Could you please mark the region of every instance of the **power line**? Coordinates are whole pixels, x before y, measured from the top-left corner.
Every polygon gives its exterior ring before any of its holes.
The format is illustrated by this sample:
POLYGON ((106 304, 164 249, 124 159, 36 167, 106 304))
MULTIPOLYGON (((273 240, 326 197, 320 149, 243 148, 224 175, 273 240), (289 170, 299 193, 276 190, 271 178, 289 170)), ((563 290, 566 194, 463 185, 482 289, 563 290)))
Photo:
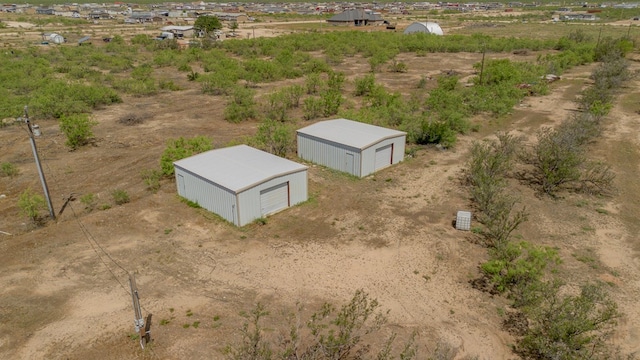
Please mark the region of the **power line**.
MULTIPOLYGON (((134 299, 134 312, 136 312, 136 317, 134 321, 136 330, 140 335, 140 343, 143 349, 145 349, 145 344, 151 341, 150 333, 151 319, 151 314, 145 307, 140 305, 137 288, 135 284, 134 275, 112 257, 100 244, 87 228, 80 220, 72 204, 74 194, 71 193, 60 211, 60 215, 66 206, 70 207, 74 217, 85 238, 98 258, 123 290, 134 299), (128 275, 131 287, 130 293, 112 269, 105 260, 104 255, 114 264, 128 275), (148 313, 147 324, 141 317, 140 307, 148 313), (101 251, 104 256, 101 256, 101 251)), ((27 132, 30 136, 41 179, 44 179, 44 174, 40 166, 40 162, 37 156, 31 125, 28 120, 27 110, 25 106, 25 113, 27 129, 21 128, 27 132)), ((45 184, 45 190, 52 218, 55 220, 55 214, 50 201, 48 192, 45 184)), ((57 181, 48 163, 44 162, 51 176, 55 185, 59 188, 57 181)), ((152 348, 149 348, 152 354, 156 355, 152 348)))
MULTIPOLYGON (((131 296, 131 293, 121 281, 108 264, 100 254, 101 252, 114 264, 128 275, 132 272, 128 270, 112 257, 100 244, 93 235, 81 221, 73 206, 71 200, 67 203, 73 214, 74 219, 80 228, 87 241, 100 260, 127 295, 131 296), (97 252, 99 248, 100 252, 97 252)), ((47 162, 44 163, 48 170, 55 185, 57 186, 57 181, 52 171, 47 162)), ((142 305, 141 308, 148 313, 151 312, 142 305)))

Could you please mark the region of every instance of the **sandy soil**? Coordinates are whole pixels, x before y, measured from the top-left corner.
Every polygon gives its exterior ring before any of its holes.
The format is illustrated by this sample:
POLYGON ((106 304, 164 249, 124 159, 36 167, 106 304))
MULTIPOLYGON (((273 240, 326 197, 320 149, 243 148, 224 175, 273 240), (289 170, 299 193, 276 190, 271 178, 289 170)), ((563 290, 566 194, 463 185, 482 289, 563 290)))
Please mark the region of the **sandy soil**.
MULTIPOLYGON (((513 337, 501 328, 506 300, 473 289, 468 282, 478 276, 477 266, 488 256, 471 233, 456 231, 452 226, 456 211, 470 209, 467 191, 458 181, 472 141, 489 136, 497 129, 509 130, 531 137, 540 126, 552 126, 571 114, 578 91, 587 83, 592 67, 579 67, 564 75, 548 96, 528 98, 505 120, 484 119, 480 132, 461 137, 455 149, 445 151, 422 146, 415 157, 359 181, 309 163, 310 202, 269 217, 267 224, 235 228, 203 210, 188 207, 177 198, 173 180, 165 180, 157 194, 147 191, 139 173, 144 169, 157 168, 166 139, 182 136, 209 135, 218 148, 255 132, 257 123, 228 124, 222 118, 223 98, 203 95, 179 74, 162 74, 184 87, 184 91, 160 94, 151 98, 126 98, 124 103, 94 112, 96 144, 69 153, 55 121, 35 119, 44 133, 38 144, 55 208, 61 209, 63 196, 95 193, 98 209, 88 212, 78 200, 70 203, 58 220, 36 229, 21 216, 16 205, 18 195, 28 187, 41 190, 24 127, 16 125, 0 129, 0 159, 20 166, 20 177, 0 179, 0 241, 0 359, 121 359, 144 358, 171 359, 223 359, 223 347, 239 339, 240 311, 251 309, 257 301, 270 308, 269 328, 286 331, 284 315, 299 305, 305 315, 327 300, 339 305, 349 300, 356 289, 364 289, 390 311, 390 324, 383 332, 397 331, 402 337, 417 330, 422 359, 441 341, 458 350, 458 356, 476 355, 481 359, 512 359, 513 337), (143 353, 133 339, 133 316, 126 272, 135 272, 144 313, 153 313, 153 346, 143 353), (117 121, 131 113, 145 116, 145 123, 131 128, 117 121), (110 194, 115 189, 126 189, 132 202, 116 206, 110 194)), ((594 146, 594 154, 614 167, 618 192, 609 199, 570 194, 556 201, 538 197, 530 187, 514 184, 533 215, 518 234, 529 241, 557 246, 564 260, 563 275, 574 284, 599 279, 609 283, 614 297, 624 314, 613 341, 625 354, 640 352, 640 316, 636 301, 640 292, 640 265, 637 216, 640 212, 638 115, 638 79, 628 85, 609 117, 605 134, 594 146), (593 262, 580 261, 580 254, 591 254, 593 262)), ((379 73, 376 79, 392 90, 408 92, 420 77, 454 69, 464 75, 473 74, 472 64, 480 60, 480 54, 429 54, 429 59, 402 55, 410 70, 407 74, 379 73)), ((338 67, 352 79, 369 71, 367 60, 354 56, 338 67)), ((634 71, 640 68, 638 61, 632 63, 634 71)))

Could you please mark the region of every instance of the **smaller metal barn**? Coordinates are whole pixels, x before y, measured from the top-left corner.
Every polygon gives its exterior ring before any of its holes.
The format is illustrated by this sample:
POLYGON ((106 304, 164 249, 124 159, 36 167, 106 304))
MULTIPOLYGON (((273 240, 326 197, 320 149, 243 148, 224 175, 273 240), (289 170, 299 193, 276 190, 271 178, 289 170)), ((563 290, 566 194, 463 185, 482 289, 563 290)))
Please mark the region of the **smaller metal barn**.
POLYGON ((220 216, 238 226, 243 226, 257 219, 274 213, 307 200, 307 167, 297 163, 245 145, 231 147, 213 150, 199 154, 174 162, 178 194, 183 197, 220 216))
POLYGON ((345 119, 336 119, 334 120, 322 121, 298 130, 297 135, 298 156, 303 159, 341 171, 360 177, 364 177, 381 169, 397 163, 403 160, 404 156, 406 137, 406 133, 399 131, 345 119))

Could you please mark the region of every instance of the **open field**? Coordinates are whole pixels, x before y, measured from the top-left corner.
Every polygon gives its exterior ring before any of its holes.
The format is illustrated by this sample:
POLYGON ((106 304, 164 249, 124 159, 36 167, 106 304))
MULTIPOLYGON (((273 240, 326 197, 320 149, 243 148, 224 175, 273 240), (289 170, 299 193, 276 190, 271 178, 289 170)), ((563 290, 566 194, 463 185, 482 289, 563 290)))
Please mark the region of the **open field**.
MULTIPOLYGON (((549 95, 525 98, 510 115, 495 119, 482 116, 472 119, 479 131, 460 136, 452 149, 412 145, 416 152, 402 163, 360 180, 309 163, 309 202, 269 217, 266 223, 237 228, 203 210, 189 207, 177 197, 174 180, 164 179, 157 194, 147 190, 140 171, 157 167, 167 139, 203 135, 213 137, 216 148, 239 142, 257 132, 258 120, 233 124, 223 120, 225 97, 206 95, 181 72, 154 70, 183 89, 144 97, 123 96, 123 102, 93 111, 95 143, 70 152, 56 120, 34 119, 45 135, 37 140, 55 208, 59 209, 68 194, 96 194, 99 209, 87 211, 79 201, 72 201, 58 220, 36 228, 19 213, 17 198, 26 188, 41 189, 24 125, 0 127, 0 161, 18 165, 19 177, 0 177, 0 239, 0 359, 223 359, 225 346, 239 341, 244 312, 260 302, 272 312, 265 322, 271 335, 287 330, 286 316, 297 308, 304 317, 328 301, 338 305, 348 302, 357 288, 365 290, 389 311, 390 323, 381 330, 385 336, 395 331, 404 340, 415 330, 422 360, 442 342, 457 350, 457 358, 516 359, 510 348, 517 340, 502 327, 508 300, 474 289, 469 282, 479 276, 478 266, 489 257, 477 234, 455 230, 452 226, 456 211, 470 209, 469 192, 460 179, 473 141, 491 137, 500 130, 525 136, 530 145, 539 127, 554 126, 574 112, 579 91, 591 83, 589 76, 595 65, 574 67, 551 85, 549 95), (134 338, 126 270, 135 272, 144 313, 153 313, 152 345, 143 353, 134 338), (124 205, 113 205, 111 191, 125 188, 132 200, 124 205), (145 120, 132 127, 120 121, 134 113, 145 120)), ((605 122, 604 135, 590 147, 593 156, 613 166, 616 192, 607 198, 565 192, 556 200, 538 194, 528 185, 514 181, 512 185, 532 214, 515 236, 533 243, 557 247, 563 262, 558 274, 570 284, 568 291, 583 282, 602 280, 623 313, 611 339, 622 355, 640 353, 640 310, 636 304, 640 293, 640 185, 639 116, 640 80, 637 76, 624 86, 605 122)), ((408 68, 407 73, 378 72, 375 80, 389 90, 408 95, 421 78, 433 79, 444 71, 455 70, 463 79, 476 75, 473 65, 481 61, 482 53, 438 53, 419 56, 404 53, 397 56, 408 68)), ((347 75, 346 93, 353 94, 354 80, 370 72, 368 60, 357 54, 332 68, 347 75)), ((302 29, 300 24, 265 24, 262 28, 240 27, 243 36, 272 36, 302 29)), ((30 36, 29 41, 37 41, 40 33, 23 26, 24 30, 7 35, 12 29, 2 29, 0 40, 12 46, 30 36)), ((450 32, 468 34, 476 31, 493 35, 494 27, 456 24, 450 32)), ((487 55, 492 57, 534 62, 540 53, 487 55)), ((293 79, 258 86, 259 94, 303 80, 293 79)), ((523 34, 532 29, 523 24, 506 24, 501 33, 523 34)), ((640 72, 640 54, 636 51, 630 55, 632 72, 640 72)), ((94 28, 96 38, 119 31, 107 26, 94 28)), ((605 27, 610 34, 623 35, 628 29, 605 27)), ((311 124, 297 116, 293 122, 297 128, 311 124)), ((156 29, 137 28, 138 33, 156 33, 156 29)), ((541 36, 560 36, 550 31, 541 36)), ((371 340, 378 346, 384 339, 371 340)))

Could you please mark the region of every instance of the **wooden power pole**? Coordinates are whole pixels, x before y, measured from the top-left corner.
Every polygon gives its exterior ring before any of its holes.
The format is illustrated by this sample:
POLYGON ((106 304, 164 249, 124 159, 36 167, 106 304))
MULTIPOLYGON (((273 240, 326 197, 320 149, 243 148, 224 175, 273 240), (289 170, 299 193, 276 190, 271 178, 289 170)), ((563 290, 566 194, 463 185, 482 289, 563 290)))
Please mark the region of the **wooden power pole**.
POLYGON ((54 211, 50 196, 49 191, 42 167, 40 161, 35 141, 35 137, 40 135, 39 128, 35 132, 34 129, 35 127, 31 124, 28 113, 28 108, 26 105, 24 108, 24 120, 28 128, 28 132, 32 149, 36 164, 39 176, 43 189, 47 204, 49 209, 50 216, 54 221, 56 218, 55 211, 54 211))
POLYGON ((134 274, 129 272, 129 279, 132 299, 134 312, 134 325, 136 333, 138 333, 142 349, 144 349, 146 344, 151 341, 150 335, 150 331, 151 321, 152 314, 148 314, 146 324, 145 323, 145 319, 143 318, 139 300, 139 296, 134 274))

